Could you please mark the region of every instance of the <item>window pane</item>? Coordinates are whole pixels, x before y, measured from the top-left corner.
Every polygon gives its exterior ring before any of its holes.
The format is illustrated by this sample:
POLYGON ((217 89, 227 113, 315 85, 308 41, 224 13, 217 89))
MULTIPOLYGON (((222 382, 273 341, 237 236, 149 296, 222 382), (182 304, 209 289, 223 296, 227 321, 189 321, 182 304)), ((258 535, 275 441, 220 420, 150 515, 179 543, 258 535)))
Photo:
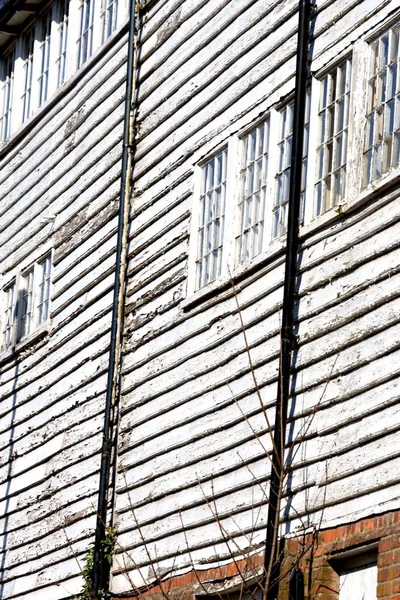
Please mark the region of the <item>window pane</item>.
POLYGON ((339 600, 377 600, 377 568, 376 564, 357 567, 340 575, 339 600))
POLYGON ((22 43, 23 74, 23 89, 22 98, 23 108, 22 121, 24 122, 31 116, 32 104, 31 99, 32 87, 33 65, 34 39, 35 39, 34 30, 31 30, 24 35, 22 43))
POLYGON ((38 80, 39 92, 39 98, 38 105, 40 106, 47 100, 49 79, 50 53, 50 46, 51 38, 50 40, 51 26, 51 7, 40 19, 38 24, 39 34, 39 45, 40 67, 38 80))
POLYGON ((15 322, 16 314, 16 286, 14 282, 4 290, 5 298, 5 308, 3 316, 3 347, 8 347, 12 343, 13 339, 13 334, 15 322))
POLYGON ((78 68, 82 66, 92 54, 93 46, 93 33, 94 11, 94 0, 83 0, 80 5, 80 32, 78 40, 78 68))
MULTIPOLYGON (((273 210, 273 223, 272 238, 283 236, 286 232, 287 214, 287 206, 289 199, 290 173, 291 167, 294 105, 292 101, 281 110, 281 132, 282 136, 278 143, 279 149, 278 171, 275 177, 276 181, 275 196, 273 210)), ((302 223, 304 212, 304 201, 307 170, 307 163, 310 111, 310 89, 307 90, 304 131, 303 156, 302 178, 300 202, 300 220, 302 223)))
POLYGON ((38 308, 38 324, 45 322, 49 316, 50 294, 51 263, 51 259, 50 254, 38 264, 39 268, 38 308))
POLYGON ((12 103, 13 97, 14 73, 15 57, 15 53, 13 49, 2 61, 2 81, 1 100, 2 104, 1 113, 1 141, 5 141, 9 138, 11 130, 12 103))
POLYGON ((59 0, 57 17, 58 27, 57 31, 58 35, 58 54, 56 59, 57 71, 57 88, 64 83, 66 77, 67 61, 67 47, 68 35, 69 13, 69 0, 59 0))
POLYGON ((345 190, 345 170, 347 151, 347 141, 352 64, 351 59, 347 59, 330 73, 325 76, 321 82, 321 93, 325 100, 320 106, 319 119, 319 144, 317 148, 317 177, 315 185, 315 214, 319 215, 336 205, 343 199, 345 190), (324 91, 329 87, 329 92, 324 91))
POLYGON ((398 109, 396 93, 400 85, 400 76, 399 35, 400 25, 396 25, 383 35, 371 45, 369 71, 370 75, 368 89, 368 97, 364 149, 364 186, 378 177, 383 173, 387 172, 390 168, 399 164, 398 141, 400 125, 396 116, 398 109))
POLYGON ((18 337, 21 338, 30 334, 34 326, 33 319, 33 312, 34 270, 32 267, 22 278, 23 284, 21 292, 22 299, 21 320, 18 337))
POLYGON ((241 217, 240 232, 236 242, 238 263, 244 263, 260 253, 262 249, 265 211, 266 184, 268 168, 269 124, 269 119, 248 133, 243 141, 245 149, 245 160, 241 175, 242 184, 241 188, 242 192, 239 202, 239 209, 241 217))
POLYGON ((226 180, 226 172, 227 150, 225 149, 209 161, 203 168, 202 194, 200 200, 200 218, 198 232, 198 251, 196 263, 197 275, 197 288, 200 288, 219 277, 221 273, 225 208, 226 180))
POLYGON ((117 22, 118 0, 102 0, 102 10, 101 14, 102 26, 102 42, 104 42, 112 33, 116 28, 117 22))

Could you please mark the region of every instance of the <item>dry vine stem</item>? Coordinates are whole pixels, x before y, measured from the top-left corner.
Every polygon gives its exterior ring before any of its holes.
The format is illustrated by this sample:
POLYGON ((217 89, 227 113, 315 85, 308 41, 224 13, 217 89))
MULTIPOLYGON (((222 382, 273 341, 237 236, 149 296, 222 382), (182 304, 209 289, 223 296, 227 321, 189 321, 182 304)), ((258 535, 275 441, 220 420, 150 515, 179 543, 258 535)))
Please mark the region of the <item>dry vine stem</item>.
MULTIPOLYGON (((248 579, 248 575, 254 573, 255 568, 254 557, 260 555, 260 548, 253 545, 253 539, 262 506, 261 504, 256 519, 252 518, 252 528, 249 533, 241 530, 231 511, 226 515, 237 528, 234 535, 223 525, 217 506, 213 478, 211 474, 211 493, 208 498, 197 475, 197 484, 204 500, 215 522, 218 526, 222 540, 227 548, 227 555, 234 565, 240 581, 239 600, 244 594, 252 600, 259 600, 258 590, 265 599, 266 593, 272 583, 271 578, 273 565, 272 560, 264 577, 248 579), (248 540, 248 547, 243 550, 234 537, 240 533, 248 540), (246 567, 240 566, 244 558, 246 567)), ((168 584, 164 586, 167 573, 160 577, 158 565, 159 561, 156 545, 152 554, 136 514, 124 472, 123 476, 127 493, 129 508, 150 566, 153 579, 151 582, 146 581, 141 569, 128 550, 116 540, 115 545, 118 550, 118 556, 122 556, 123 563, 118 570, 125 576, 134 595, 142 600, 147 600, 152 593, 159 593, 164 600, 172 600, 174 595, 171 591, 173 576, 177 571, 176 560, 181 551, 177 548, 171 569, 168 570, 169 577, 168 584), (132 568, 138 570, 144 586, 137 587, 129 575, 132 568), (130 568, 126 563, 126 557, 130 562, 130 568)), ((260 457, 265 456, 271 465, 273 464, 272 457, 276 449, 273 436, 273 431, 268 418, 267 409, 263 401, 252 358, 242 311, 233 280, 231 279, 232 286, 249 368, 258 402, 266 424, 266 431, 271 441, 272 450, 268 450, 260 434, 252 424, 249 417, 242 408, 229 383, 226 384, 243 418, 262 451, 260 457)), ((317 412, 324 398, 338 358, 338 354, 333 363, 320 398, 310 413, 304 420, 297 434, 288 447, 290 463, 281 466, 279 474, 279 508, 283 495, 285 481, 300 447, 300 442, 306 437, 317 412)), ((314 526, 312 540, 306 545, 305 540, 306 532, 311 527, 303 522, 299 514, 302 529, 304 541, 301 550, 280 574, 279 581, 288 576, 291 569, 299 564, 300 559, 314 546, 317 528, 314 526)), ((190 566, 196 581, 203 594, 208 596, 210 593, 200 576, 195 564, 187 535, 188 526, 184 522, 182 510, 179 510, 179 516, 190 566)), ((266 488, 255 474, 242 456, 237 452, 239 459, 251 475, 253 486, 260 488, 265 504, 269 504, 266 488)), ((273 546, 275 555, 277 554, 278 536, 280 521, 280 510, 278 510, 275 518, 273 546)), ((212 595, 224 600, 229 590, 228 586, 223 592, 213 591, 212 595)), ((71 541, 65 532, 68 544, 82 574, 82 569, 73 549, 71 541)), ((126 594, 111 594, 110 597, 122 597, 126 594)), ((267 483, 269 478, 265 476, 264 483, 267 483)), ((252 503, 254 511, 254 499, 252 503)))

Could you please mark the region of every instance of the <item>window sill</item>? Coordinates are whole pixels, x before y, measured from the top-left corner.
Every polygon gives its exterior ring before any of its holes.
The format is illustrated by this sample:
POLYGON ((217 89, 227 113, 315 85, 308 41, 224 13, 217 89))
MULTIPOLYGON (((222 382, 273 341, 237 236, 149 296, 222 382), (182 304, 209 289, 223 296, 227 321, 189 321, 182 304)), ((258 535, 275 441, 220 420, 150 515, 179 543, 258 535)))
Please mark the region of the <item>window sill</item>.
POLYGON ((396 166, 383 175, 378 179, 367 185, 355 198, 350 200, 342 205, 339 212, 343 214, 353 211, 368 201, 372 199, 377 195, 388 190, 391 186, 400 183, 400 166, 396 166))
MULTIPOLYGON (((232 283, 237 284, 236 290, 240 292, 240 282, 243 278, 251 276, 253 272, 263 267, 283 253, 286 246, 286 234, 272 242, 267 250, 255 257, 250 261, 235 268, 231 274, 227 274, 212 282, 197 291, 188 293, 187 297, 181 302, 182 310, 187 311, 218 296, 231 293, 232 283)), ((394 167, 387 173, 381 176, 379 180, 372 182, 354 197, 330 209, 323 214, 315 218, 308 224, 299 228, 299 240, 303 241, 315 233, 339 219, 341 215, 350 214, 369 202, 376 196, 385 192, 400 182, 400 167, 394 167)))
POLYGON ((4 361, 14 357, 16 355, 25 350, 39 341, 49 336, 50 328, 50 320, 41 325, 30 334, 19 341, 16 344, 12 344, 5 349, 0 352, 0 361, 4 361))
POLYGON ((378 179, 370 183, 358 193, 355 197, 345 200, 343 203, 331 208, 323 214, 315 218, 309 223, 300 228, 299 237, 303 240, 332 222, 337 219, 342 215, 351 213, 371 201, 374 197, 387 191, 393 186, 400 182, 400 167, 398 166, 393 168, 378 179))
POLYGON ((181 302, 181 308, 186 311, 191 309, 198 305, 223 294, 232 293, 232 284, 237 285, 236 291, 240 291, 240 281, 244 278, 249 276, 254 272, 279 256, 284 250, 286 246, 286 235, 276 239, 270 244, 269 248, 249 261, 238 266, 230 273, 225 275, 194 292, 188 293, 187 297, 181 302))

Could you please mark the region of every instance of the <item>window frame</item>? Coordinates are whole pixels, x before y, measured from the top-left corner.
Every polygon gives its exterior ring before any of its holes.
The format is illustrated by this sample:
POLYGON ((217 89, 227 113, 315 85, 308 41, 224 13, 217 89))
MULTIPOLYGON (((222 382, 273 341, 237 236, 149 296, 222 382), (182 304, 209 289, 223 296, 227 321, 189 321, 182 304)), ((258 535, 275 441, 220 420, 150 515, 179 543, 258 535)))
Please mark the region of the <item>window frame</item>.
POLYGON ((70 18, 71 2, 68 0, 57 0, 54 5, 53 9, 54 13, 54 27, 55 31, 54 40, 54 56, 56 85, 56 89, 62 86, 68 77, 68 70, 70 61, 70 49, 71 43, 70 18))
POLYGON ((2 307, 0 352, 4 352, 19 348, 21 344, 28 342, 49 329, 51 313, 51 287, 53 264, 53 250, 49 249, 41 253, 33 260, 14 269, 11 275, 2 287, 2 307), (48 260, 50 265, 50 276, 48 280, 46 301, 47 309, 45 318, 41 319, 40 314, 40 273, 41 265, 48 260), (7 327, 7 314, 10 309, 8 301, 8 291, 14 287, 13 321, 11 327, 7 327), (26 316, 30 313, 30 326, 28 331, 25 330, 26 316), (32 289, 29 295, 29 276, 32 272, 32 289), (12 331, 6 342, 6 328, 12 331), (30 302, 24 299, 31 297, 30 302))
POLYGON ((14 44, 5 55, 2 60, 2 86, 1 91, 2 101, 0 123, 0 138, 3 143, 9 138, 12 133, 13 125, 13 115, 14 117, 13 102, 15 101, 14 92, 15 69, 16 63, 16 47, 14 44), (11 65, 11 75, 8 75, 9 69, 11 65))
MULTIPOLYGON (((237 202, 235 206, 236 223, 235 234, 235 268, 249 264, 258 256, 265 251, 267 240, 269 243, 269 227, 270 221, 267 214, 266 207, 269 194, 271 171, 271 124, 273 118, 269 111, 260 119, 253 123, 238 135, 238 153, 240 157, 237 169, 238 171, 237 202), (258 220, 258 224, 263 221, 263 228, 261 238, 259 242, 259 251, 254 253, 245 260, 241 260, 242 250, 242 240, 244 232, 243 216, 244 204, 249 197, 245 190, 246 186, 248 163, 248 142, 249 136, 256 131, 256 144, 258 137, 257 132, 261 126, 268 125, 268 136, 267 147, 265 150, 263 142, 263 153, 261 158, 266 157, 266 174, 261 178, 262 184, 260 190, 264 189, 264 198, 261 202, 264 214, 258 220)), ((254 227, 253 218, 250 230, 254 227)), ((257 192, 252 191, 252 197, 257 192)), ((252 212, 254 217, 254 206, 252 212)), ((250 162, 255 162, 256 158, 250 162)))
POLYGON ((315 174, 313 190, 314 217, 320 216, 329 210, 343 203, 346 197, 349 138, 349 131, 350 113, 353 97, 352 91, 354 54, 349 53, 346 57, 336 63, 325 73, 318 78, 319 93, 318 112, 315 118, 318 120, 317 137, 315 174), (340 165, 337 165, 337 158, 338 154, 337 141, 342 134, 345 140, 341 153, 341 159, 345 154, 345 161, 341 160, 340 165), (343 92, 338 96, 338 76, 343 77, 342 67, 345 67, 345 80, 343 92), (341 129, 337 127, 338 123, 339 103, 343 99, 343 125, 341 129), (338 173, 341 180, 340 193, 331 190, 335 186, 332 181, 336 182, 338 173), (326 131, 331 126, 330 134, 327 138, 326 131), (327 84, 327 90, 323 90, 325 80, 327 84), (333 112, 333 116, 329 116, 330 108, 333 112), (326 119, 321 123, 323 113, 326 119), (320 199, 318 188, 322 189, 320 199), (333 86, 332 82, 334 75, 336 79, 333 86), (326 102, 322 100, 326 92, 326 102), (342 181, 340 173, 344 173, 342 181), (326 194, 328 188, 331 195, 326 194), (328 150, 329 144, 333 147, 328 150))
POLYGON ((52 47, 54 44, 53 29, 52 25, 53 19, 54 6, 50 4, 41 14, 37 20, 35 29, 37 46, 37 79, 36 83, 37 89, 37 102, 36 107, 38 108, 44 104, 47 100, 49 95, 51 83, 50 78, 52 74, 52 65, 51 61, 52 47))
POLYGON ((37 326, 41 325, 49 319, 50 315, 51 275, 52 277, 52 257, 51 253, 48 253, 35 262, 35 272, 41 270, 41 276, 37 284, 36 294, 37 292, 36 304, 33 311, 37 319, 37 326), (44 315, 42 314, 44 309, 44 315))
POLYGON ((118 26, 119 10, 119 0, 101 0, 100 16, 101 28, 101 44, 105 43, 105 42, 112 34, 116 30, 118 26))
POLYGON ((21 67, 22 74, 21 83, 21 96, 19 100, 21 105, 21 124, 25 124, 30 118, 34 112, 34 108, 33 104, 34 100, 34 85, 35 79, 34 75, 35 61, 35 45, 35 25, 32 25, 29 29, 25 31, 21 37, 20 43, 21 67))
MULTIPOLYGON (((288 139, 290 139, 290 151, 292 151, 293 128, 294 124, 293 116, 292 114, 290 133, 286 132, 286 120, 284 136, 282 139, 282 114, 289 106, 294 105, 293 93, 287 99, 276 108, 276 110, 279 120, 279 124, 275 130, 280 132, 275 141, 276 151, 276 164, 274 174, 273 192, 271 197, 272 201, 271 214, 272 212, 271 237, 271 241, 277 240, 282 238, 286 235, 290 189, 290 179, 291 167, 290 160, 283 169, 281 164, 282 152, 278 149, 283 144, 286 149, 288 139), (283 174, 287 174, 287 195, 284 194, 284 201, 280 203, 279 192, 279 179, 283 174), (279 234, 275 235, 276 227, 276 213, 278 217, 279 234), (281 210, 284 206, 283 219, 281 217, 281 210)), ((306 91, 306 96, 304 130, 302 164, 302 177, 299 214, 300 224, 304 224, 305 207, 308 191, 310 152, 310 134, 311 122, 314 118, 311 112, 312 102, 312 98, 315 93, 315 85, 313 80, 309 82, 306 91)))
POLYGON ((17 302, 16 297, 18 293, 17 290, 17 280, 14 276, 3 288, 2 294, 3 298, 2 323, 1 332, 1 349, 4 350, 13 345, 16 334, 15 330, 17 323, 17 302), (11 322, 9 325, 9 314, 11 310, 11 322), (10 293, 12 289, 12 298, 10 302, 10 293))
POLYGON ((94 53, 94 32, 95 18, 96 0, 79 0, 79 34, 76 42, 77 48, 77 70, 84 66, 94 53), (85 40, 85 36, 87 33, 86 44, 84 44, 85 40), (84 51, 81 49, 85 46, 84 51))
POLYGON ((36 273, 35 264, 33 264, 23 271, 18 279, 19 285, 18 293, 20 297, 19 302, 19 313, 17 316, 17 342, 30 335, 35 328, 35 278, 36 273), (25 323, 29 323, 28 331, 26 331, 25 323))
POLYGON ((3 118, 0 117, 0 144, 6 144, 15 131, 21 128, 54 96, 54 92, 66 83, 78 71, 91 61, 93 56, 114 34, 126 20, 128 7, 126 0, 114 0, 113 5, 117 6, 117 11, 113 10, 111 31, 105 38, 103 34, 103 21, 101 0, 89 0, 91 7, 91 14, 93 22, 90 38, 92 45, 84 59, 78 55, 80 34, 77 38, 76 31, 80 32, 80 8, 83 0, 55 0, 42 9, 33 22, 26 23, 14 43, 14 48, 7 48, 1 57, 2 67, 0 73, 0 86, 3 90, 7 78, 1 74, 5 70, 8 57, 14 49, 13 90, 11 121, 3 135, 3 118), (45 27, 46 16, 48 33, 46 41, 42 40, 42 33, 45 27))
POLYGON ((400 21, 399 17, 383 27, 372 37, 368 40, 367 65, 367 74, 365 83, 366 89, 366 102, 364 120, 363 174, 362 186, 365 187, 380 180, 385 174, 400 166, 400 21), (388 77, 392 62, 396 64, 396 74, 395 89, 389 100, 386 93, 388 89, 386 85, 390 77, 388 77), (392 99, 394 100, 393 109, 393 131, 386 132, 387 120, 387 108, 392 99), (392 45, 391 41, 393 37, 392 33, 393 29, 398 29, 397 50, 397 55, 394 60, 390 56, 392 45), (387 51, 388 55, 385 64, 381 63, 382 40, 387 34, 389 38, 387 51), (397 137, 398 158, 396 163, 392 165, 393 153, 393 137, 397 137), (377 154, 380 154, 379 161, 379 172, 373 176, 372 172, 377 154), (384 165, 387 160, 387 142, 390 138, 390 155, 389 164, 384 165), (379 82, 383 78, 385 82, 385 87, 380 88, 379 82), (366 155, 370 155, 375 158, 369 163, 366 155), (381 133, 376 133, 376 123, 381 129, 381 133), (371 98, 371 86, 374 91, 375 98, 371 98), (398 121, 398 127, 395 131, 396 117, 398 121), (378 52, 373 51, 376 45, 378 52), (371 128, 373 138, 371 141, 371 128))
POLYGON ((224 249, 224 242, 226 211, 228 163, 228 146, 225 145, 206 160, 201 166, 201 186, 199 198, 199 215, 197 227, 196 278, 195 289, 198 290, 221 278, 224 249), (207 213, 211 213, 210 219, 207 218, 207 213), (211 244, 210 249, 204 246, 211 244), (217 204, 215 198, 219 197, 217 204), (220 178, 217 176, 220 171, 220 178), (220 189, 219 195, 216 193, 220 189))
POLYGON ((193 173, 194 185, 192 197, 192 207, 190 225, 190 237, 188 261, 187 297, 199 297, 220 286, 222 281, 227 279, 227 274, 234 271, 234 237, 229 235, 229 227, 224 227, 222 243, 221 273, 215 280, 211 281, 200 287, 197 286, 197 270, 198 242, 198 228, 200 217, 200 200, 203 178, 203 168, 211 159, 226 148, 227 154, 227 164, 225 198, 225 215, 229 214, 236 217, 235 212, 237 188, 236 183, 237 175, 234 162, 231 158, 238 152, 238 139, 234 137, 228 140, 224 140, 213 148, 195 164, 193 173))

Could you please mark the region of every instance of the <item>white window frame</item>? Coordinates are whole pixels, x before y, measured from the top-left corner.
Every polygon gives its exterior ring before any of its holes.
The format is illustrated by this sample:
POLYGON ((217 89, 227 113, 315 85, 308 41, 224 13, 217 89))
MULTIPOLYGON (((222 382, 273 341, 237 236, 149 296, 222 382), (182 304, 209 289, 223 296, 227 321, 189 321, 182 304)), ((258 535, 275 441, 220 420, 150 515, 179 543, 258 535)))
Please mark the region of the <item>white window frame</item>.
POLYGON ((20 303, 18 323, 17 341, 19 341, 30 334, 35 327, 35 315, 34 311, 35 299, 35 283, 36 285, 35 276, 35 265, 32 265, 22 273, 19 279, 20 287, 19 291, 20 297, 20 303))
POLYGON ((363 185, 365 186, 377 180, 391 169, 400 166, 400 21, 397 21, 383 31, 369 43, 368 61, 367 92, 367 103, 365 120, 363 185), (396 31, 397 37, 397 42, 393 49, 393 40, 396 31), (383 42, 387 38, 387 51, 383 42), (393 160, 395 148, 397 158, 393 160), (393 83, 393 73, 396 75, 393 83))
POLYGON ((325 222, 344 209, 346 205, 352 205, 360 195, 362 188, 361 184, 362 176, 362 156, 363 136, 359 134, 363 129, 365 114, 365 85, 364 80, 366 43, 362 40, 357 40, 349 52, 348 48, 322 69, 314 74, 311 84, 311 96, 310 143, 309 148, 305 206, 303 227, 312 227, 318 223, 325 222), (347 145, 345 193, 319 213, 318 209, 316 187, 320 180, 318 170, 318 151, 321 145, 320 118, 320 102, 322 91, 321 81, 347 60, 352 60, 352 70, 350 82, 349 115, 347 131, 347 145), (356 97, 358 102, 353 102, 356 97))
POLYGON ((224 227, 222 243, 221 272, 215 279, 199 287, 198 282, 198 255, 200 212, 200 199, 203 184, 204 168, 208 162, 222 151, 226 149, 227 155, 227 163, 225 197, 225 213, 234 223, 235 212, 236 192, 237 186, 235 186, 236 177, 235 162, 230 158, 236 155, 238 146, 238 138, 234 138, 220 144, 210 152, 195 165, 194 170, 194 187, 192 211, 190 227, 189 266, 188 270, 187 291, 187 296, 200 296, 210 290, 220 285, 222 280, 226 280, 227 274, 233 272, 234 268, 234 246, 233 237, 229 233, 229 227, 224 227))
POLYGON ((101 0, 101 11, 100 15, 101 25, 101 43, 103 44, 112 34, 116 29, 118 25, 119 1, 117 0, 101 0))
POLYGON ((351 100, 352 62, 352 56, 350 55, 327 72, 319 81, 318 132, 318 143, 316 151, 317 157, 316 174, 314 188, 314 194, 315 216, 319 216, 335 206, 343 202, 346 195, 346 185, 348 133, 351 100))
POLYGON ((34 84, 35 80, 34 76, 35 56, 36 45, 35 42, 35 27, 33 26, 22 35, 21 40, 22 73, 21 88, 22 92, 21 97, 21 123, 23 124, 27 122, 33 113, 34 109, 34 84))
MULTIPOLYGON (((305 201, 301 209, 304 219, 300 227, 300 236, 331 220, 339 213, 353 210, 370 199, 377 189, 400 180, 400 161, 377 179, 363 186, 364 134, 366 119, 368 80, 367 76, 368 58, 371 52, 371 44, 393 27, 400 24, 400 10, 396 16, 388 18, 367 35, 363 35, 350 46, 343 44, 340 52, 324 65, 323 56, 320 61, 321 68, 313 74, 308 91, 310 97, 308 101, 310 109, 308 152, 302 156, 307 164, 306 178, 301 182, 305 201), (317 174, 317 149, 321 147, 320 124, 320 108, 321 80, 351 60, 351 75, 346 77, 345 101, 349 114, 347 126, 347 158, 338 168, 346 167, 345 191, 320 211, 316 207, 315 185, 322 179, 317 174)), ((282 249, 285 243, 284 231, 279 231, 281 235, 274 238, 272 225, 273 209, 277 192, 276 178, 282 173, 278 166, 282 110, 292 101, 289 85, 285 84, 274 97, 286 95, 285 102, 263 103, 263 117, 254 114, 253 122, 242 125, 238 132, 233 125, 226 129, 228 152, 226 215, 234 210, 234 225, 231 216, 224 232, 223 253, 221 273, 214 285, 210 283, 201 288, 196 287, 196 264, 201 187, 201 168, 213 153, 196 165, 194 172, 194 187, 189 256, 187 297, 183 304, 188 306, 203 294, 222 284, 226 285, 230 278, 234 277, 282 249), (259 255, 250 256, 248 261, 242 262, 239 257, 238 241, 243 231, 240 211, 243 195, 245 137, 268 117, 270 121, 269 158, 265 186, 266 194, 264 219, 265 223, 262 247, 259 255)), ((325 177, 334 175, 336 166, 333 162, 325 172, 325 177)), ((400 89, 398 89, 399 99, 398 119, 400 124, 400 89)), ((335 127, 332 139, 341 132, 335 127)))
POLYGON ((39 326, 48 320, 50 315, 50 300, 51 286, 52 264, 52 257, 50 252, 39 260, 35 262, 35 276, 39 275, 39 279, 37 283, 36 291, 38 295, 36 301, 36 317, 37 325, 39 326))
POLYGON ((52 18, 53 8, 51 5, 41 14, 37 22, 38 52, 38 72, 37 83, 38 95, 37 106, 39 107, 45 103, 49 95, 51 60, 50 62, 52 42, 54 42, 54 38, 52 38, 52 18))
POLYGON ((68 53, 69 47, 70 29, 69 16, 71 4, 68 0, 58 0, 54 6, 55 15, 54 16, 55 25, 54 25, 56 32, 54 37, 55 55, 55 66, 56 86, 57 88, 61 87, 68 77, 69 51, 68 53))
POLYGON ((79 5, 79 32, 77 40, 77 69, 81 68, 90 58, 94 51, 94 38, 95 16, 96 0, 80 0, 79 5))
MULTIPOLYGON (((278 109, 280 122, 279 127, 279 137, 276 142, 278 149, 277 153, 278 159, 276 163, 275 176, 275 187, 273 195, 272 216, 272 226, 271 239, 278 239, 286 235, 290 188, 291 160, 294 118, 293 110, 294 108, 294 100, 290 99, 278 109), (284 115, 289 107, 292 107, 292 114, 288 122, 284 115)), ((304 222, 305 200, 307 192, 307 182, 309 175, 308 169, 309 157, 309 136, 311 116, 312 90, 310 85, 306 91, 306 97, 302 165, 302 176, 300 202, 300 222, 304 222)))
POLYGON ((9 138, 12 132, 12 125, 14 110, 13 111, 14 93, 14 88, 15 66, 16 56, 15 47, 14 45, 10 51, 5 55, 1 62, 2 74, 1 103, 0 123, 1 141, 4 142, 9 138))
POLYGON ((270 222, 267 217, 267 207, 269 187, 268 183, 271 167, 270 155, 271 151, 271 118, 269 114, 253 125, 239 137, 239 151, 241 159, 239 179, 238 204, 236 208, 238 225, 235 236, 235 266, 247 264, 264 251, 265 247, 265 238, 269 236, 265 224, 270 222), (261 154, 260 153, 260 139, 263 135, 261 154), (259 172, 256 180, 256 171, 259 172))
POLYGON ((36 111, 50 99, 54 92, 71 78, 75 72, 88 63, 93 55, 124 22, 127 17, 127 0, 90 0, 90 16, 92 23, 88 42, 91 46, 86 54, 82 54, 81 18, 84 0, 55 0, 52 4, 47 6, 27 28, 17 38, 13 48, 1 57, 3 76, 0 72, 0 141, 6 142, 19 127, 29 121, 36 111), (4 126, 5 92, 8 80, 5 70, 10 53, 14 52, 14 63, 12 87, 12 109, 10 113, 11 121, 4 126), (25 46, 28 41, 32 51, 26 57, 25 46), (46 40, 42 40, 44 29, 48 29, 46 40))
POLYGON ((5 351, 29 340, 44 329, 47 329, 50 322, 52 265, 52 251, 48 249, 45 253, 41 253, 36 259, 21 267, 15 268, 11 276, 3 286, 2 295, 1 345, 1 351, 5 351), (13 308, 9 302, 9 290, 14 287, 14 297, 13 308), (11 328, 8 322, 8 316, 11 310, 12 319, 11 328), (43 263, 46 263, 47 268, 44 276, 43 263), (46 309, 44 315, 40 307, 44 305, 46 309), (42 290, 46 291, 42 297, 42 290), (28 286, 32 282, 31 288, 28 286), (25 326, 28 321, 28 327, 25 326))
POLYGON ((17 320, 16 316, 17 312, 17 286, 16 279, 12 278, 3 288, 3 300, 1 345, 2 349, 5 349, 12 345, 15 339, 16 332, 15 331, 17 320))
POLYGON ((196 289, 200 289, 220 278, 222 273, 222 262, 224 250, 224 238, 226 214, 226 202, 228 147, 225 146, 209 158, 201 167, 201 187, 199 199, 200 208, 197 231, 196 279, 196 289))

